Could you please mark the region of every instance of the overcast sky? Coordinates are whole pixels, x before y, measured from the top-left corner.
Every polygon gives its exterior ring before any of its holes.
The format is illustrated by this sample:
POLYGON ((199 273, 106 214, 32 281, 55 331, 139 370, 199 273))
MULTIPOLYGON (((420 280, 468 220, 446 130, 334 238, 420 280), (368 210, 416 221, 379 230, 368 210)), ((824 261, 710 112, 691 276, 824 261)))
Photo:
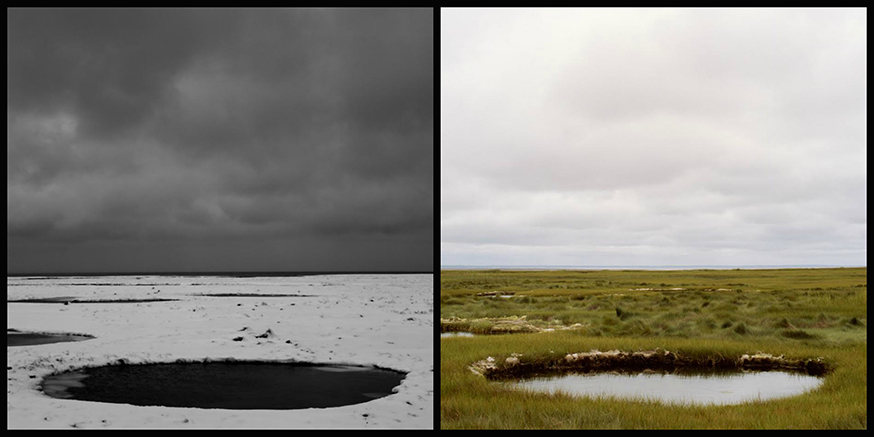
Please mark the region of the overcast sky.
POLYGON ((7 272, 170 271, 432 270, 434 261, 434 31, 432 10, 298 10, 288 9, 222 10, 108 10, 8 9, 7 22, 7 272))
POLYGON ((441 10, 441 265, 867 265, 866 160, 867 31, 866 10, 662 9, 441 10))

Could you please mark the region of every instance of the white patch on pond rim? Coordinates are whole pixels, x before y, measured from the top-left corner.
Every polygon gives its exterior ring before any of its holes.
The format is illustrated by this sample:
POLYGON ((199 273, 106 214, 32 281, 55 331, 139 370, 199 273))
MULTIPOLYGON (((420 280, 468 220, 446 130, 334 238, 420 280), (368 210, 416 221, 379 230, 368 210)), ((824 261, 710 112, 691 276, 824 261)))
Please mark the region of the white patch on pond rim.
POLYGON ((84 383, 80 382, 88 376, 82 373, 74 372, 69 374, 58 375, 53 378, 51 382, 44 383, 42 387, 45 394, 54 397, 64 398, 66 399, 72 397, 68 392, 67 389, 73 387, 84 387, 84 383))

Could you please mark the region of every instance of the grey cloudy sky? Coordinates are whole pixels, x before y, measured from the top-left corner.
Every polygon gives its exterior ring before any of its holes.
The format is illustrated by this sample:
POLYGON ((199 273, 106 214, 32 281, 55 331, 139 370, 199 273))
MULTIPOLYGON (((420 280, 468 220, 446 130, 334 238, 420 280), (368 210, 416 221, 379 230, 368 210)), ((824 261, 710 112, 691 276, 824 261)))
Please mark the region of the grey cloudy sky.
POLYGON ((7 272, 157 271, 433 270, 434 246, 434 30, 432 9, 359 10, 287 9, 74 9, 8 9, 7 22, 7 272))
POLYGON ((867 194, 866 185, 867 22, 865 9, 588 9, 441 10, 441 265, 866 265, 867 194))

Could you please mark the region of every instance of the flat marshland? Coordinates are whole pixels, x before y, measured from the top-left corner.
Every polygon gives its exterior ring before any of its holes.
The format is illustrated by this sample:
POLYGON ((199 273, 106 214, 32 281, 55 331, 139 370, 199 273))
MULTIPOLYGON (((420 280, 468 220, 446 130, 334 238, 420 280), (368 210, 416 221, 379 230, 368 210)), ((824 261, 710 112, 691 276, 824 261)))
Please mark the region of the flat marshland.
POLYGON ((867 428, 867 268, 820 269, 636 271, 545 271, 445 270, 441 272, 441 332, 468 332, 475 335, 441 339, 441 429, 556 429, 560 428, 681 429, 723 428, 740 429, 854 429, 867 428), (656 401, 585 397, 520 391, 492 381, 476 371, 477 363, 494 362, 494 370, 512 373, 513 368, 547 368, 589 351, 671 354, 698 362, 739 362, 743 356, 770 356, 783 362, 820 363, 826 370, 821 386, 801 395, 766 401, 759 400, 733 405, 679 405, 656 401))

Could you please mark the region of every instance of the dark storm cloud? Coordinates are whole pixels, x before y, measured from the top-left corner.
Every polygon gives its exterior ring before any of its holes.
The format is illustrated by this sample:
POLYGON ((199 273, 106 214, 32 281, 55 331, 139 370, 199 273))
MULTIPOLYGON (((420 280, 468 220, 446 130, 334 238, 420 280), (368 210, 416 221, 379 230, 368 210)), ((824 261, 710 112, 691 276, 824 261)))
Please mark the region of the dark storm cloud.
POLYGON ((174 76, 205 49, 220 45, 223 37, 234 31, 235 17, 225 12, 185 10, 78 9, 12 9, 7 14, 7 43, 8 105, 15 110, 46 111, 61 108, 76 112, 88 134, 100 135, 122 131, 141 121, 159 106, 174 76))
POLYGON ((52 242, 139 241, 235 238, 258 245, 270 240, 309 241, 292 250, 303 253, 319 241, 330 245, 369 234, 408 248, 410 240, 422 246, 412 250, 421 270, 429 270, 433 247, 433 17, 431 9, 364 10, 290 9, 10 9, 7 14, 7 158, 8 253, 31 241, 52 242))

